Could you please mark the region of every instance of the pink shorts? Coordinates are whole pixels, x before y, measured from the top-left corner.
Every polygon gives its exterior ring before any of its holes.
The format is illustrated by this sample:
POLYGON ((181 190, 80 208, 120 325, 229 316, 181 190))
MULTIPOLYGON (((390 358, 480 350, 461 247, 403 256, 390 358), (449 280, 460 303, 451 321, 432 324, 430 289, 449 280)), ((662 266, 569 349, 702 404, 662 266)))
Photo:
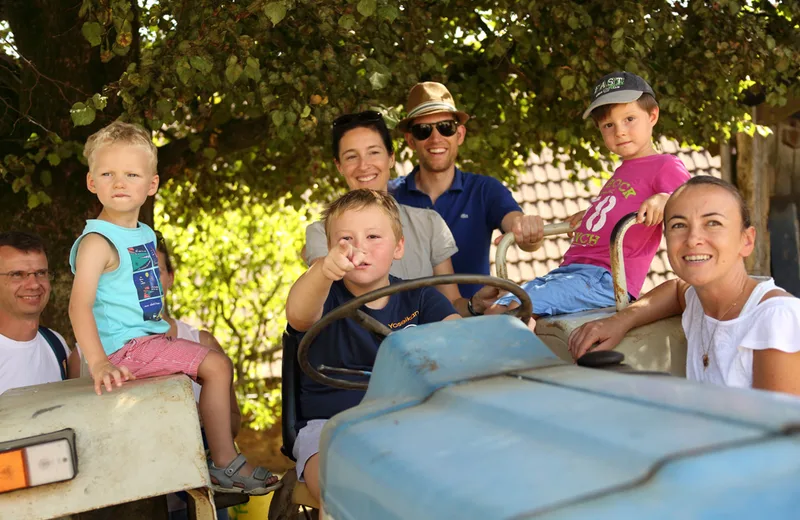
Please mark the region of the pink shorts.
POLYGON ((209 352, 210 348, 188 340, 167 337, 163 334, 158 334, 136 338, 128 342, 119 350, 109 356, 109 361, 115 365, 124 365, 138 378, 144 378, 183 373, 196 380, 198 368, 209 352))

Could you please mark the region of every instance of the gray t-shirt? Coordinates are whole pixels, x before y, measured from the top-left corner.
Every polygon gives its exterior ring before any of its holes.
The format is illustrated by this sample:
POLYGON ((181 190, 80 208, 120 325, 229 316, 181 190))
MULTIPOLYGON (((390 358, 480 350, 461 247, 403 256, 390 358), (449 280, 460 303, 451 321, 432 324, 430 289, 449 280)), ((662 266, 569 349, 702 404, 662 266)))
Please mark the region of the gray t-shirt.
MULTIPOLYGON (((390 274, 402 279, 414 279, 433 275, 433 267, 448 259, 458 251, 453 235, 442 217, 436 211, 398 204, 405 242, 404 258, 393 262, 390 274)), ((309 265, 316 259, 326 256, 328 252, 327 240, 323 222, 317 221, 306 227, 306 248, 304 261, 309 265)))

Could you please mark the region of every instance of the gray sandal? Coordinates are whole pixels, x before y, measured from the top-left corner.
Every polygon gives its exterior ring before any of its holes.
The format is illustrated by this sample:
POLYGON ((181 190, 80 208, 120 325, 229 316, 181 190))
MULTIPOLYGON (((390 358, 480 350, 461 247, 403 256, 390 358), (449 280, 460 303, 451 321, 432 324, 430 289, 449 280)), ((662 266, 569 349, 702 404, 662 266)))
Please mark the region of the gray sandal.
POLYGON ((250 495, 264 495, 279 488, 283 484, 271 472, 260 466, 255 468, 252 476, 244 476, 239 474, 239 470, 246 464, 246 457, 240 453, 226 468, 217 468, 211 460, 208 461, 208 469, 211 482, 211 487, 215 492, 230 493, 238 493, 250 495), (276 480, 271 483, 272 478, 276 480))

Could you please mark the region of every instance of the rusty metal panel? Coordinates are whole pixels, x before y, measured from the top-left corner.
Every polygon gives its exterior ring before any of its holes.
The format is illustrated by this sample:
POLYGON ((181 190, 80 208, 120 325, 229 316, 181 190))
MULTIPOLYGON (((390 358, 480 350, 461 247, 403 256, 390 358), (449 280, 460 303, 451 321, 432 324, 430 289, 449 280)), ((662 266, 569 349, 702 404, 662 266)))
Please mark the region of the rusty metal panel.
POLYGON ((189 379, 183 375, 126 382, 123 387, 97 397, 90 379, 78 379, 11 390, 0 396, 0 442, 71 428, 76 432, 78 474, 73 480, 0 495, 0 518, 50 519, 176 491, 205 487, 209 484, 205 455, 200 434, 197 411, 189 379))

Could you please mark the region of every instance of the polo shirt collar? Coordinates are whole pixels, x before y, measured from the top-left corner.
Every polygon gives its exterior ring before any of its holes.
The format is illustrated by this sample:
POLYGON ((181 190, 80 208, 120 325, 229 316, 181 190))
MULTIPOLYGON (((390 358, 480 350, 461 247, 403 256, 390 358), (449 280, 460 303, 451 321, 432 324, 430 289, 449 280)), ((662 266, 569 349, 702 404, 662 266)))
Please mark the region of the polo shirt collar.
MULTIPOLYGON (((455 167, 455 172, 453 181, 448 191, 462 192, 464 188, 463 185, 463 180, 464 176, 462 171, 457 167, 455 167)), ((423 192, 417 188, 415 176, 419 171, 419 166, 415 166, 411 173, 408 174, 406 180, 406 186, 409 192, 410 191, 421 193, 423 192)))

